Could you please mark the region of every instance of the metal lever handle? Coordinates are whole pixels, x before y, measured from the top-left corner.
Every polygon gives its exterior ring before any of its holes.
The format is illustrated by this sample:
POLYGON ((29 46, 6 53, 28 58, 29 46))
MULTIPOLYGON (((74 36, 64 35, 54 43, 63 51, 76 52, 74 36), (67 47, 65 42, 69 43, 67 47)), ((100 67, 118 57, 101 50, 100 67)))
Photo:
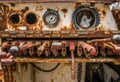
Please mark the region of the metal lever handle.
POLYGON ((74 54, 75 46, 74 42, 70 42, 70 47, 71 55, 72 65, 71 78, 71 79, 75 79, 75 61, 74 54))
POLYGON ((96 50, 94 46, 93 48, 93 46, 89 44, 84 42, 80 42, 80 45, 81 43, 83 50, 84 48, 84 53, 86 57, 92 56, 96 56, 97 55, 97 51, 96 50))
POLYGON ((41 45, 40 46, 37 50, 37 55, 40 56, 41 56, 44 50, 45 50, 45 45, 46 47, 47 42, 45 42, 41 45))

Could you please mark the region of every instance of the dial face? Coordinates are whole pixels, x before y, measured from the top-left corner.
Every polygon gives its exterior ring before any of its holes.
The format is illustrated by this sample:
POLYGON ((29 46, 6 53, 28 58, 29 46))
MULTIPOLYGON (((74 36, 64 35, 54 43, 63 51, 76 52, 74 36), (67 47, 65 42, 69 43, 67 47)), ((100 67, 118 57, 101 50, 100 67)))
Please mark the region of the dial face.
POLYGON ((54 27, 58 25, 60 17, 59 19, 59 13, 58 12, 54 10, 48 9, 45 13, 43 17, 43 18, 45 25, 48 25, 50 27, 54 27))
POLYGON ((73 25, 74 25, 76 29, 89 29, 95 27, 99 24, 99 15, 96 9, 84 6, 81 6, 79 7, 74 11, 72 19, 73 25))

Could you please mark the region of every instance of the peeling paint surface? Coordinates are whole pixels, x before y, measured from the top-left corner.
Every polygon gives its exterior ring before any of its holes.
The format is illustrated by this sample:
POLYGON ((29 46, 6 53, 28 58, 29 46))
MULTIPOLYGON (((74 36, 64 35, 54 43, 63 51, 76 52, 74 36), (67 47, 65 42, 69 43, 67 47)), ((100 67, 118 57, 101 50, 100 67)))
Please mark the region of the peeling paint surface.
MULTIPOLYGON (((76 8, 82 5, 91 5, 98 11, 100 18, 100 23, 98 26, 91 30, 92 31, 88 34, 92 34, 96 36, 99 35, 103 34, 103 32, 98 32, 96 31, 106 30, 105 34, 109 34, 108 35, 111 33, 107 30, 118 30, 118 27, 113 16, 111 11, 110 10, 108 5, 107 4, 99 3, 94 4, 86 3, 78 3, 80 4, 72 3, 31 3, 2 3, 3 6, 4 4, 7 8, 6 9, 7 11, 5 12, 6 18, 6 22, 3 22, 7 25, 6 26, 4 29, 4 31, 13 31, 18 32, 16 31, 22 30, 21 33, 22 34, 24 35, 23 31, 26 30, 31 30, 37 32, 38 32, 38 34, 42 33, 43 31, 53 31, 59 34, 62 30, 67 30, 69 36, 69 31, 73 33, 73 35, 77 31, 73 25, 72 20, 72 15, 76 8), (51 28, 43 23, 43 17, 44 13, 49 9, 52 9, 58 12, 60 16, 60 20, 57 26, 53 28, 51 28), (32 20, 33 24, 28 24, 26 16, 27 16, 31 13, 33 14, 36 16, 35 23, 32 20), (13 18, 12 22, 10 19, 12 19, 13 18), (16 19, 14 18, 19 17, 16 19), (11 16, 12 15, 14 16, 11 16)), ((71 78, 71 71, 72 67, 71 63, 71 59, 61 60, 54 60, 54 58, 50 60, 50 59, 43 60, 37 59, 33 60, 34 62, 33 63, 37 65, 39 67, 45 69, 50 69, 54 67, 57 63, 55 62, 64 62, 59 65, 58 68, 51 72, 44 72, 37 69, 29 63, 28 62, 31 62, 32 60, 33 59, 29 60, 25 59, 19 60, 16 59, 13 61, 17 62, 15 68, 16 66, 16 70, 12 73, 14 77, 13 82, 53 82, 77 82, 77 77, 78 63, 75 63, 75 75, 76 77, 73 81, 71 78), (22 63, 17 63, 21 61, 22 63), (27 62, 28 63, 24 63, 22 62, 27 62), (35 63, 38 62, 39 60, 39 63, 35 63), (48 63, 45 63, 46 62, 48 63)), ((109 62, 113 61, 112 59, 110 60, 104 58, 102 61, 102 59, 96 60, 95 59, 91 60, 91 62, 109 62)), ((75 61, 80 62, 84 62, 84 63, 89 61, 90 62, 90 59, 86 59, 82 60, 78 59, 75 59, 75 61)), ((86 31, 86 29, 82 29, 82 31, 86 31)), ((49 37, 49 32, 45 35, 48 35, 49 37)), ((111 50, 111 46, 107 46, 110 48, 111 50)), ((28 37, 31 38, 31 35, 28 37)), ((104 47, 103 45, 103 49, 105 49, 104 47)), ((85 72, 85 68, 83 71, 85 72)), ((44 43, 44 41, 41 42, 44 43)), ((68 43, 70 42, 68 41, 67 41, 68 43)), ((93 69, 95 69, 94 66, 93 69)), ((49 40, 48 43, 49 45, 49 40)), ((53 42, 55 41, 50 41, 53 42)), ((69 55, 68 53, 67 55, 69 55)), ((102 55, 104 55, 103 53, 102 55)), ((104 40, 103 41, 104 43, 104 40)), ((94 44, 94 41, 93 42, 94 44)), ((92 42, 91 43, 92 45, 92 42)), ((43 46, 44 48, 44 45, 43 46)))
MULTIPOLYGON (((5 30, 19 30, 17 29, 21 26, 26 26, 28 30, 29 29, 38 31, 39 29, 40 31, 47 30, 52 30, 50 31, 65 29, 65 28, 69 30, 70 29, 75 27, 71 27, 72 23, 71 21, 72 19, 72 15, 76 7, 76 4, 74 3, 63 3, 65 4, 57 3, 51 3, 53 4, 47 3, 38 3, 40 4, 34 3, 15 3, 14 6, 9 4, 4 4, 7 5, 9 7, 9 11, 7 15, 8 17, 6 18, 10 18, 9 17, 12 13, 16 13, 20 14, 20 22, 21 20, 20 24, 13 26, 14 25, 9 22, 9 19, 6 20, 8 20, 7 25, 7 29, 5 30), (52 9, 58 11, 60 15, 60 21, 58 25, 54 28, 50 28, 44 24, 43 19, 44 18, 42 18, 44 14, 47 10, 48 9, 52 9), (30 25, 26 24, 25 18, 28 13, 29 13, 32 12, 37 15, 37 21, 34 25, 30 25)), ((100 29, 105 30, 117 30, 117 27, 114 19, 108 5, 105 5, 100 3, 96 3, 93 7, 97 9, 100 16, 100 23, 98 27, 95 28, 99 29, 100 27, 100 29)), ((80 5, 81 4, 77 5, 80 6, 80 5)), ((90 5, 89 3, 88 5, 90 5)))

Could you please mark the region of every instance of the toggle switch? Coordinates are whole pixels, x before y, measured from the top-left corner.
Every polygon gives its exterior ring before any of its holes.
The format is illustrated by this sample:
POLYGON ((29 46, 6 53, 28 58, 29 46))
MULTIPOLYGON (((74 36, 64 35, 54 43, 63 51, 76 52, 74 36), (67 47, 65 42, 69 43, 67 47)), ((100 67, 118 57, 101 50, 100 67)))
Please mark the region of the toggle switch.
POLYGON ((37 55, 40 56, 42 55, 44 50, 45 50, 45 45, 46 47, 47 42, 45 42, 39 46, 37 50, 37 55))
POLYGON ((61 50, 62 48, 62 43, 60 42, 53 42, 51 48, 51 50, 54 56, 57 57, 58 55, 58 50, 61 50))
POLYGON ((78 56, 82 56, 82 47, 79 41, 78 43, 77 50, 77 54, 78 56))
POLYGON ((45 51, 44 53, 47 58, 50 54, 50 43, 51 42, 47 41, 46 40, 45 51))
POLYGON ((62 41, 62 56, 64 56, 64 58, 67 54, 67 48, 66 50, 67 46, 67 41, 62 41))
POLYGON ((42 45, 41 44, 41 42, 34 42, 30 45, 29 50, 29 55, 32 56, 36 53, 33 51, 35 51, 35 47, 42 45))
POLYGON ((9 43, 8 41, 4 42, 3 42, 1 47, 2 49, 3 50, 7 48, 9 43))
POLYGON ((29 50, 29 55, 32 56, 34 55, 34 47, 30 47, 29 50))
POLYGON ((99 44, 101 45, 100 51, 100 55, 104 56, 102 57, 106 56, 106 55, 105 51, 106 53, 105 48, 106 48, 104 43, 99 44))
POLYGON ((21 51, 23 51, 28 49, 32 46, 33 42, 31 41, 28 42, 24 44, 25 43, 21 44, 23 43, 19 44, 23 46, 20 47, 21 51))
POLYGON ((7 58, 8 56, 6 52, 0 52, 0 58, 7 58))

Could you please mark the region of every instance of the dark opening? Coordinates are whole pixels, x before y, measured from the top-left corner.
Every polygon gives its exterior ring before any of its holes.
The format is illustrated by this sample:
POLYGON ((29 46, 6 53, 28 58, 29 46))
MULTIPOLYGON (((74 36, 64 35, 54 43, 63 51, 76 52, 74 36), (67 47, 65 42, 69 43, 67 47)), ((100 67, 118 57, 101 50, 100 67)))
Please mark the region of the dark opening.
POLYGON ((33 24, 37 22, 37 19, 35 14, 33 13, 29 13, 26 17, 26 22, 29 24, 33 24))
POLYGON ((10 17, 10 21, 14 24, 18 24, 20 22, 20 18, 19 14, 12 14, 10 17))

